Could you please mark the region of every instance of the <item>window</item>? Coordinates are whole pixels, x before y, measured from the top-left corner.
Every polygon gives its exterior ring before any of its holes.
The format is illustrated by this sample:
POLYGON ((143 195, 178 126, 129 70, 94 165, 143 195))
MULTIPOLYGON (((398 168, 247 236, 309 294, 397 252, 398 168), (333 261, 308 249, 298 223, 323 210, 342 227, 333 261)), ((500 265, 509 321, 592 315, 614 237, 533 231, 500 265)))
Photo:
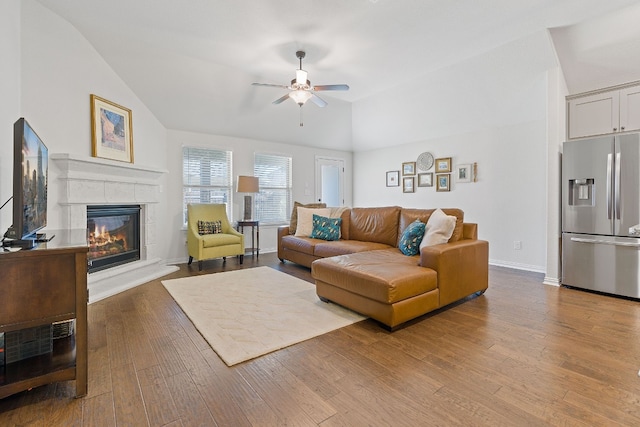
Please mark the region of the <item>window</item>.
POLYGON ((231 210, 232 204, 231 196, 232 190, 231 151, 227 151, 203 148, 183 147, 183 223, 187 224, 187 204, 196 203, 227 203, 227 218, 232 218, 231 210))
POLYGON ((289 220, 292 207, 292 158, 280 155, 260 154, 256 153, 254 157, 254 176, 259 177, 260 187, 260 191, 256 196, 256 209, 257 219, 266 224, 286 223, 289 220))

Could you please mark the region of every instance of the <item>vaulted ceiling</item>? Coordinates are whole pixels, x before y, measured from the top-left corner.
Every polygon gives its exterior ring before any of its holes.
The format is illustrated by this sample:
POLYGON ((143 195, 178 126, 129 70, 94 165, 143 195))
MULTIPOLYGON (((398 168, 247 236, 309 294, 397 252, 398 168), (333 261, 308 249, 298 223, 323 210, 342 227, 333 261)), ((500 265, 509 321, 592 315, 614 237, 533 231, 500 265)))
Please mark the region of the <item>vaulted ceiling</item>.
MULTIPOLYGON (((382 92, 393 94, 394 88, 418 87, 434 72, 480 55, 541 30, 550 29, 570 91, 574 92, 640 78, 640 36, 637 23, 640 13, 637 1, 621 0, 377 0, 192 0, 184 3, 173 0, 36 0, 72 24, 167 128, 352 150, 351 115, 352 106, 382 92), (287 84, 295 75, 297 49, 307 53, 303 64, 313 84, 346 83, 352 88, 347 92, 326 92, 321 95, 330 104, 323 109, 308 104, 303 109, 305 127, 298 127, 299 108, 290 100, 277 106, 270 103, 287 92, 281 89, 250 86, 252 82, 287 84)), ((358 149, 367 149, 366 141, 358 141, 358 149)))

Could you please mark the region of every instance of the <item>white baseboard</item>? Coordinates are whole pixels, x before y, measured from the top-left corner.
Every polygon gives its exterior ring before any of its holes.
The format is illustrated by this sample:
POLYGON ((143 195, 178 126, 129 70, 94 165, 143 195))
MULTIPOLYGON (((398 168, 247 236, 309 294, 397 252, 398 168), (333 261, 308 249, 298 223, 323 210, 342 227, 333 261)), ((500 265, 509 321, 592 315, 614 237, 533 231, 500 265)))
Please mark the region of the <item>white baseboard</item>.
POLYGON ((545 267, 541 266, 531 265, 498 260, 491 260, 490 258, 489 263, 490 265, 509 268, 528 271, 540 273, 545 273, 546 271, 545 267))

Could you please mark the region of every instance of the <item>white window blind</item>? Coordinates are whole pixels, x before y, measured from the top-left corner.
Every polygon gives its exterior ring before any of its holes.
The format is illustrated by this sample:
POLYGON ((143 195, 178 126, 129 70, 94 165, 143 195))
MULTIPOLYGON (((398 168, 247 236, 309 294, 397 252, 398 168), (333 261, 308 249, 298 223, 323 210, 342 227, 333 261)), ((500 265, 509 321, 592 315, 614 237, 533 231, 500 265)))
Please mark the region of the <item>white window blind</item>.
POLYGON ((286 223, 289 220, 292 207, 292 161, 291 157, 277 155, 256 153, 254 156, 254 176, 259 177, 260 191, 256 196, 256 211, 257 219, 266 224, 286 223))
POLYGON ((212 149, 187 147, 183 147, 183 212, 184 224, 187 224, 187 204, 198 203, 226 203, 228 219, 232 218, 231 208, 232 204, 232 152, 212 149))

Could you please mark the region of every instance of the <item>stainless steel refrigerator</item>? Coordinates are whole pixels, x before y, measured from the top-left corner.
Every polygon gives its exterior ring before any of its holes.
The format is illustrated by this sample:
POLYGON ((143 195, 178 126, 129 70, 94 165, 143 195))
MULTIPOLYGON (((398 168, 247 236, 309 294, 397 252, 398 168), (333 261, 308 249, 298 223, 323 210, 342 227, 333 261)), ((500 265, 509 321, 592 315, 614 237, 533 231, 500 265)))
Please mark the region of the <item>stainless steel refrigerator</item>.
POLYGON ((624 296, 640 298, 640 133, 570 141, 563 144, 562 166, 562 284, 624 296))

